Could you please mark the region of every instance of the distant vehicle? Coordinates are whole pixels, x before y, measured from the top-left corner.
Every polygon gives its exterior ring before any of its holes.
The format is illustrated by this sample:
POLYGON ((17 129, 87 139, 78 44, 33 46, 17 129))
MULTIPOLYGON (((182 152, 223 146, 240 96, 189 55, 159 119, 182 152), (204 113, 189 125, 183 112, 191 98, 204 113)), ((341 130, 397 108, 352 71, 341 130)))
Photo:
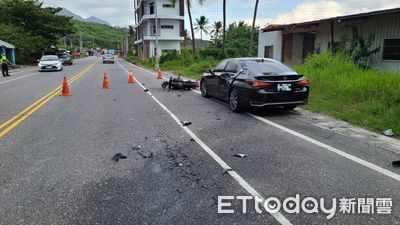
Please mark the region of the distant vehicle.
POLYGON ((81 55, 81 53, 77 51, 76 51, 71 54, 75 57, 80 57, 81 55))
POLYGON ((73 60, 71 56, 72 55, 70 55, 67 53, 62 53, 57 55, 60 59, 64 65, 71 65, 73 64, 73 60))
POLYGON ((109 49, 107 53, 113 55, 115 55, 115 50, 113 49, 109 49))
POLYGON ((42 56, 42 57, 39 61, 38 65, 39 69, 40 72, 45 71, 62 71, 63 69, 62 61, 59 59, 57 55, 44 55, 46 56, 42 56))
POLYGON ((115 55, 109 54, 104 54, 102 57, 103 61, 103 65, 105 63, 113 63, 113 64, 115 63, 114 56, 115 55))
POLYGON ((213 96, 229 102, 230 110, 237 112, 246 107, 256 107, 281 106, 285 109, 290 110, 308 102, 309 90, 309 81, 304 77, 285 65, 273 59, 259 58, 239 58, 235 59, 227 59, 218 64, 216 68, 204 73, 201 80, 200 87, 201 93, 203 97, 213 96))

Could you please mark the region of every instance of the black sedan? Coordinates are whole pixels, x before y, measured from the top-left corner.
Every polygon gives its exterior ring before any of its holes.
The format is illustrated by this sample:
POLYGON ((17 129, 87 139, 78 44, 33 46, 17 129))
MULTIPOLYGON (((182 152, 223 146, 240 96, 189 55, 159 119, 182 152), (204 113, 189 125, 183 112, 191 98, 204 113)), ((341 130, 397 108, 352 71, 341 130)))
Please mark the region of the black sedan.
POLYGON ((280 106, 288 110, 296 108, 299 105, 308 103, 309 89, 309 82, 304 76, 300 75, 287 66, 273 59, 259 58, 237 58, 235 59, 227 59, 218 64, 216 68, 203 74, 200 86, 202 96, 205 97, 213 96, 228 102, 232 111, 237 112, 246 107, 257 107, 280 106))

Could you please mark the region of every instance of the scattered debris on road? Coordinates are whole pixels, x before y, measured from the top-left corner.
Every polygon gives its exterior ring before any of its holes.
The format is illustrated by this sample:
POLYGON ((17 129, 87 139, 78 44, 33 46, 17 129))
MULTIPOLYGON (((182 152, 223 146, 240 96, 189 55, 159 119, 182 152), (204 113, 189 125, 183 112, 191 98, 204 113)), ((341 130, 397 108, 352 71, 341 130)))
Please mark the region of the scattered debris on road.
MULTIPOLYGON (((142 146, 141 145, 137 145, 137 146, 130 148, 133 150, 138 150, 142 148, 142 146)), ((147 140, 147 137, 146 138, 147 140)))
POLYGON ((392 137, 394 134, 392 129, 389 129, 383 132, 385 136, 392 137))
POLYGON ((117 155, 116 153, 112 159, 113 161, 118 162, 120 158, 121 159, 126 159, 127 157, 128 156, 121 154, 123 153, 117 153, 117 155))
POLYGON ((400 167, 400 160, 396 161, 393 161, 392 164, 393 167, 400 167))
POLYGON ((192 124, 192 122, 188 121, 179 121, 181 122, 183 126, 188 126, 192 124))
POLYGON ((248 156, 245 154, 235 154, 234 157, 244 158, 248 156))
POLYGON ((223 172, 223 175, 227 174, 229 171, 233 171, 233 169, 231 168, 227 169, 226 168, 223 172))
POLYGON ((148 155, 147 155, 143 153, 138 150, 139 151, 137 151, 140 156, 143 156, 141 157, 146 159, 147 158, 153 158, 156 154, 157 153, 153 153, 153 152, 148 155))
MULTIPOLYGON (((194 89, 198 86, 197 85, 196 81, 188 80, 181 79, 180 75, 176 78, 170 77, 169 81, 166 81, 161 84, 162 88, 165 89, 168 87, 168 89, 183 89, 187 90, 194 89)), ((178 97, 180 97, 179 95, 178 97)))
POLYGON ((148 155, 140 151, 141 148, 142 150, 142 146, 140 145, 138 145, 131 148, 132 151, 137 151, 137 153, 141 156, 143 157, 141 158, 152 158, 157 154, 152 152, 148 155))

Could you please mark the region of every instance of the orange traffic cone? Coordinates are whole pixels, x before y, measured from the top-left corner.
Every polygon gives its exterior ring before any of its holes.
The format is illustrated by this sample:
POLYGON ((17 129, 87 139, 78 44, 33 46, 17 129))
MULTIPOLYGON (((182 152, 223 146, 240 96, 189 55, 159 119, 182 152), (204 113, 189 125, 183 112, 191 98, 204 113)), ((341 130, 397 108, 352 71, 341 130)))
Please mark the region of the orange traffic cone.
POLYGON ((135 83, 135 80, 133 76, 132 70, 131 69, 129 75, 128 79, 128 83, 135 83))
POLYGON ((161 70, 159 68, 157 75, 157 79, 163 79, 161 70))
POLYGON ((67 79, 64 75, 62 90, 62 92, 60 96, 72 96, 71 91, 70 93, 69 87, 67 81, 67 79))
POLYGON ((106 71, 104 74, 103 85, 103 89, 109 89, 110 88, 108 78, 106 71))

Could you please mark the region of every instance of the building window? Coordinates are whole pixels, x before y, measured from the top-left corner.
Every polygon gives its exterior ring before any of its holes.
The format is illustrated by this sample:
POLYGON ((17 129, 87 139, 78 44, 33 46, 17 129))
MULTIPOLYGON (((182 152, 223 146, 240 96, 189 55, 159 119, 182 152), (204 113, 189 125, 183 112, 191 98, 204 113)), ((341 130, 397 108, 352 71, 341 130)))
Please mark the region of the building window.
POLYGON ((161 25, 161 29, 174 29, 174 26, 172 25, 161 25))
POLYGON ((154 2, 153 2, 149 4, 150 14, 154 14, 154 2))
POLYGON ((384 60, 400 60, 400 38, 395 38, 397 39, 384 39, 383 49, 382 58, 384 60))
POLYGON ((273 46, 265 46, 264 53, 264 58, 273 58, 273 46))
POLYGON ((173 4, 163 4, 163 8, 175 8, 175 5, 173 4))

